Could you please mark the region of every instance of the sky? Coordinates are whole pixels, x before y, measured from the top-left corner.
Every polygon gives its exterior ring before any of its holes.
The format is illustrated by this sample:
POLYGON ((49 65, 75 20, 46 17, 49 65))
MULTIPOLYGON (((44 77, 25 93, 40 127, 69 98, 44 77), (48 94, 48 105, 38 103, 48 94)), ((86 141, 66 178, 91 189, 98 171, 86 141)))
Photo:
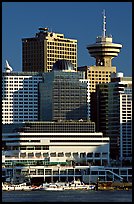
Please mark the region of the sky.
POLYGON ((39 30, 37 29, 40 27, 48 27, 50 31, 57 33, 63 33, 65 38, 75 39, 78 40, 78 50, 77 54, 78 62, 78 66, 90 66, 95 65, 95 59, 90 56, 87 49, 86 50, 87 45, 92 44, 96 42, 96 37, 102 35, 103 21, 102 13, 105 8, 106 16, 106 34, 109 35, 111 34, 113 38, 113 43, 119 43, 123 46, 119 55, 112 60, 112 65, 117 67, 117 72, 123 72, 125 76, 132 76, 132 2, 2 2, 2 71, 4 71, 5 61, 8 60, 9 64, 13 68, 14 72, 22 72, 22 38, 27 38, 34 37, 39 30))

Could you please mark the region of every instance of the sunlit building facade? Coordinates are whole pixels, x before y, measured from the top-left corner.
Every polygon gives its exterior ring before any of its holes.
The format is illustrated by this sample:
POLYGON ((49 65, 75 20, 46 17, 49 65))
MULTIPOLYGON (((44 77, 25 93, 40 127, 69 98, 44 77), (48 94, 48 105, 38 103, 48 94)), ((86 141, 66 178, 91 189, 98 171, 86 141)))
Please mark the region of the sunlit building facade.
POLYGON ((59 59, 65 59, 70 61, 73 65, 76 71, 77 69, 77 40, 73 39, 66 38, 65 39, 64 34, 55 33, 53 32, 49 32, 47 28, 40 28, 38 34, 37 32, 35 37, 27 38, 23 38, 22 41, 22 70, 26 72, 26 71, 31 72, 50 72, 52 69, 53 64, 59 59))
POLYGON ((123 73, 118 73, 116 74, 111 76, 111 81, 110 83, 102 84, 97 85, 97 115, 96 119, 97 127, 97 131, 102 131, 104 135, 110 138, 110 154, 111 158, 121 160, 125 159, 130 160, 132 159, 132 77, 123 77, 123 73))
POLYGON ((20 72, 7 72, 7 71, 2 73, 2 124, 15 123, 27 121, 37 121, 38 119, 38 83, 42 81, 42 76, 40 73, 20 72))

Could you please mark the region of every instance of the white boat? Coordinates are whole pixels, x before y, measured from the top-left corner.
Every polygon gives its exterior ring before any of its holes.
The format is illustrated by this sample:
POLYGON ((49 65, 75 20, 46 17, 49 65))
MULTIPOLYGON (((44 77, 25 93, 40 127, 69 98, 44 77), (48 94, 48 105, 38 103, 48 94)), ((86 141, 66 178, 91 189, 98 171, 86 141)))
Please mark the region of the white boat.
POLYGON ((65 189, 63 188, 65 187, 54 184, 48 184, 50 185, 46 185, 44 186, 43 184, 43 188, 42 186, 41 190, 50 191, 62 191, 65 189))
POLYGON ((44 183, 38 187, 36 186, 32 186, 32 190, 39 190, 52 191, 56 191, 71 190, 93 190, 95 189, 95 185, 91 185, 91 184, 89 185, 85 184, 79 180, 75 181, 77 180, 75 180, 69 183, 44 183))
POLYGON ((65 190, 85 190, 83 189, 87 190, 91 190, 95 189, 95 185, 90 185, 92 184, 88 185, 83 183, 79 180, 76 181, 76 180, 72 181, 71 183, 67 183, 64 187, 65 190))
POLYGON ((27 190, 25 191, 30 190, 32 190, 32 187, 31 186, 27 186, 26 183, 18 184, 19 185, 11 184, 6 184, 2 183, 2 190, 5 191, 3 190, 8 191, 21 190, 27 190))

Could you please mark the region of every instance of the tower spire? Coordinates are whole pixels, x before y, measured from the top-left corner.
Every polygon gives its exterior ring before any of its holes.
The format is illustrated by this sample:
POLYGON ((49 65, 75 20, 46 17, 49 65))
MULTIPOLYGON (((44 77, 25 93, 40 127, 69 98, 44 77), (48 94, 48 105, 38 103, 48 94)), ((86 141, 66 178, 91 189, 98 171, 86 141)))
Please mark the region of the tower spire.
POLYGON ((106 19, 105 10, 103 10, 103 33, 102 37, 106 37, 106 19))

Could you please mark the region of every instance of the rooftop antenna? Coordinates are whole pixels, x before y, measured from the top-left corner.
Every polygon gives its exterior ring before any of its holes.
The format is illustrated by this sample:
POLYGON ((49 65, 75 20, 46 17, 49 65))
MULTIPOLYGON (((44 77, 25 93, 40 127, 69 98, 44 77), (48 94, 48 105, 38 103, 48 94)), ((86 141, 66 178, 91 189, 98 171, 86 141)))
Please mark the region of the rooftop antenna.
POLYGON ((101 37, 106 37, 106 19, 105 10, 103 10, 102 14, 103 12, 103 36, 101 37))

